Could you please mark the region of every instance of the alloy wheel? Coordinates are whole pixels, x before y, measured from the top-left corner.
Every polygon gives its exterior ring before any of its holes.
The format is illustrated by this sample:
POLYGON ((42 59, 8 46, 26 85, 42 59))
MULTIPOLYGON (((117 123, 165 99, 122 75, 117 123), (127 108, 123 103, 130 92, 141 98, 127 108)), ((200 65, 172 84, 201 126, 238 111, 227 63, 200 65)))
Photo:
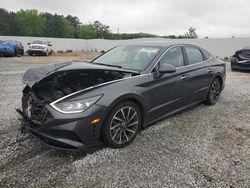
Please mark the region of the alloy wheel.
POLYGON ((111 121, 110 127, 110 131, 111 139, 117 144, 123 144, 129 142, 134 136, 135 135, 139 125, 138 113, 137 112, 133 107, 129 106, 125 107, 123 107, 116 112, 113 117, 111 121))
POLYGON ((221 91, 221 86, 220 81, 216 79, 213 83, 210 90, 210 99, 212 103, 216 103, 218 101, 221 91))

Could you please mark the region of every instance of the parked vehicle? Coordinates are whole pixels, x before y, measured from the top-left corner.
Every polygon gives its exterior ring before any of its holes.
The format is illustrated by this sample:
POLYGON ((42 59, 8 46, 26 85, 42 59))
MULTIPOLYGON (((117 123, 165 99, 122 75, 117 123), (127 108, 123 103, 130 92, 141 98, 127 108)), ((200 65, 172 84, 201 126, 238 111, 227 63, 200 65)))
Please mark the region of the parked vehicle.
POLYGON ((51 54, 52 53, 52 49, 51 48, 52 44, 48 41, 43 41, 38 40, 34 41, 30 42, 32 43, 28 43, 29 47, 28 51, 27 51, 29 56, 36 55, 45 55, 47 56, 51 54))
POLYGON ((15 56, 22 55, 24 55, 24 48, 21 42, 19 41, 12 40, 8 40, 4 42, 8 43, 13 46, 15 54, 15 56))
POLYGON ((8 57, 12 57, 15 56, 15 51, 14 46, 9 43, 10 42, 3 41, 1 42, 0 43, 0 56, 8 57))
POLYGON ((237 51, 236 51, 234 55, 232 56, 231 61, 231 69, 232 71, 241 70, 250 70, 250 46, 247 46, 242 49, 237 51))
POLYGON ((104 144, 114 148, 121 148, 126 146, 134 140, 139 130, 157 121, 184 109, 191 107, 203 102, 209 105, 216 104, 224 87, 224 83, 226 74, 224 62, 216 58, 204 49, 193 45, 163 43, 155 42, 124 45, 116 47, 98 57, 91 62, 70 62, 62 64, 48 65, 42 67, 29 69, 23 76, 23 81, 26 85, 23 90, 22 109, 17 110, 23 118, 22 127, 29 130, 32 134, 50 147, 69 150, 83 150, 104 144))

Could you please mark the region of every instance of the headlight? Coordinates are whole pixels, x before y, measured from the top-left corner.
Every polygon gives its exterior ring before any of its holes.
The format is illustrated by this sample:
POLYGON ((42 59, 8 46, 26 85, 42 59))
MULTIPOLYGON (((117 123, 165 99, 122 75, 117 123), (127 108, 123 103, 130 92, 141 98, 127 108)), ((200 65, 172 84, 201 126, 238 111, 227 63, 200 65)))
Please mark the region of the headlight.
POLYGON ((80 100, 60 102, 55 102, 51 103, 51 106, 58 111, 64 113, 76 113, 84 111, 90 107, 99 100, 102 96, 103 95, 98 95, 100 96, 97 96, 85 99, 80 100))

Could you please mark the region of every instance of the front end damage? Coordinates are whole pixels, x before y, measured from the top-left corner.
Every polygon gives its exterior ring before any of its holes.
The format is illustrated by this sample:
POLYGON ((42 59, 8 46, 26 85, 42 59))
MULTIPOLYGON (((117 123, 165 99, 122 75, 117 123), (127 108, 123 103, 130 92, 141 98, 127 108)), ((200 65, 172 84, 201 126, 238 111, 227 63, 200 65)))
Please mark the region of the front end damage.
POLYGON ((94 104, 89 108, 82 112, 76 113, 62 113, 53 107, 52 103, 58 100, 73 96, 77 93, 78 99, 80 97, 90 90, 103 86, 137 74, 138 73, 126 71, 121 69, 108 67, 97 65, 89 65, 92 63, 72 62, 69 63, 32 69, 27 71, 23 77, 23 81, 26 85, 23 90, 22 105, 22 110, 18 109, 16 110, 21 116, 21 121, 23 129, 27 129, 30 133, 47 145, 54 148, 68 150, 85 150, 94 146, 101 145, 100 138, 100 128, 107 111, 106 107, 101 106, 94 104), (92 124, 92 120, 97 117, 101 119, 98 123, 92 124))
POLYGON ((231 69, 234 70, 246 70, 250 71, 250 49, 241 49, 243 50, 236 51, 235 55, 232 56, 231 63, 231 69))

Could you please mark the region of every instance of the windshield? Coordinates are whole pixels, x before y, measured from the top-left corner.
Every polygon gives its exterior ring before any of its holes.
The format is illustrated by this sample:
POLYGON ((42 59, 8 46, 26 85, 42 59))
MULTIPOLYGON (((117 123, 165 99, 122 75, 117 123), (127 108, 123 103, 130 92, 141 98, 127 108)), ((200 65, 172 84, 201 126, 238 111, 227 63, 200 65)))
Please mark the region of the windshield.
POLYGON ((45 41, 33 41, 32 44, 38 44, 47 45, 47 42, 45 41))
POLYGON ((156 47, 140 46, 129 45, 127 46, 119 46, 114 48, 103 55, 94 60, 93 63, 98 63, 110 66, 115 66, 127 69, 129 69, 141 71, 145 69, 155 57, 157 55, 161 48, 160 47, 156 47))

